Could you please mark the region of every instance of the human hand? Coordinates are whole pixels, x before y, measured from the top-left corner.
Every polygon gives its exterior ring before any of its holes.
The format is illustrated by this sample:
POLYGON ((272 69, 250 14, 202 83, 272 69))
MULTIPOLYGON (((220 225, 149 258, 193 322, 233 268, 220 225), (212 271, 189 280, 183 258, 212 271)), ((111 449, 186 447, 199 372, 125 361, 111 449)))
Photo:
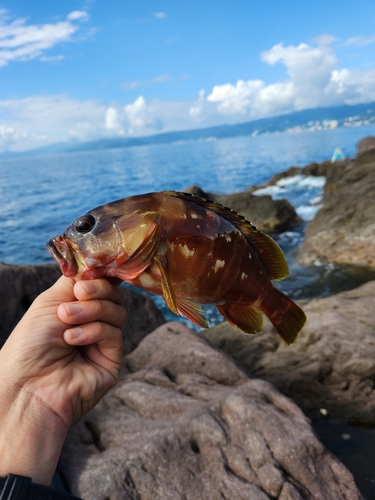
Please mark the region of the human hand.
MULTIPOLYGON (((36 299, 0 351, 0 363, 2 374, 0 386, 0 456, 4 457, 4 451, 1 447, 1 437, 6 434, 14 438, 19 432, 18 425, 27 432, 27 424, 35 447, 41 446, 38 438, 40 431, 51 437, 51 446, 57 447, 59 455, 68 427, 93 407, 108 390, 116 384, 122 358, 122 340, 121 331, 126 320, 120 293, 105 279, 75 282, 62 276, 55 284, 36 299)), ((9 472, 17 473, 14 469, 9 472)))

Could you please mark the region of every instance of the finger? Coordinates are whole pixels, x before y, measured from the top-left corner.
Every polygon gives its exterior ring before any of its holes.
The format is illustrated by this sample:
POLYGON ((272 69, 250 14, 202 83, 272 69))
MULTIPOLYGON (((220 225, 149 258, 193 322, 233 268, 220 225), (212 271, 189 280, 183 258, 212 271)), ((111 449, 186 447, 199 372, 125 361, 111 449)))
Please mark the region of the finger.
POLYGON ((98 349, 92 349, 85 354, 90 353, 90 358, 96 358, 91 360, 101 365, 106 361, 100 358, 103 354, 108 360, 118 365, 121 364, 123 351, 123 342, 121 329, 102 322, 97 322, 93 322, 68 329, 65 331, 63 336, 66 343, 73 346, 89 346, 96 344, 98 349))
POLYGON ((69 325, 79 325, 98 321, 103 322, 121 329, 125 326, 126 316, 126 312, 123 306, 108 300, 92 299, 94 300, 79 301, 60 304, 57 311, 58 316, 60 320, 69 325))
POLYGON ((106 279, 96 279, 98 280, 78 281, 74 286, 74 291, 75 297, 79 300, 104 299, 110 300, 118 304, 123 304, 122 296, 118 289, 106 279))
POLYGON ((32 309, 41 305, 45 306, 48 305, 58 304, 62 302, 66 302, 70 301, 75 300, 74 289, 74 281, 70 278, 64 277, 66 276, 61 276, 51 287, 43 292, 36 298, 31 307, 32 309))

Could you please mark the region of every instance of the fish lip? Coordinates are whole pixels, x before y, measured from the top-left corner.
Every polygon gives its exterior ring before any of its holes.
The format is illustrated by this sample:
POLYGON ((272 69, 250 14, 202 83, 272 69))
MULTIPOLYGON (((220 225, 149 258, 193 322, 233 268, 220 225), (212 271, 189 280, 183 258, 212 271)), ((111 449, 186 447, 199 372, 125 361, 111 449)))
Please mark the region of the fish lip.
POLYGON ((77 275, 79 270, 77 262, 69 244, 69 241, 62 236, 60 235, 53 238, 46 244, 46 248, 52 258, 56 261, 65 277, 73 277, 77 275))

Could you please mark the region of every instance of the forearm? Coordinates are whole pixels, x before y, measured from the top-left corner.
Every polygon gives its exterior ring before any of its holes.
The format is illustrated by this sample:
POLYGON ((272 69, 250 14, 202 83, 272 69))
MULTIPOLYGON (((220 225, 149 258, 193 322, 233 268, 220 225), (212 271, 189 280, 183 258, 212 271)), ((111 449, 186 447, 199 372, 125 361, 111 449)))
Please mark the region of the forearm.
POLYGON ((56 415, 37 398, 16 385, 2 383, 0 390, 0 476, 5 476, 10 473, 31 477, 33 482, 45 485, 49 485, 56 467, 66 435, 67 429, 61 419, 56 415))

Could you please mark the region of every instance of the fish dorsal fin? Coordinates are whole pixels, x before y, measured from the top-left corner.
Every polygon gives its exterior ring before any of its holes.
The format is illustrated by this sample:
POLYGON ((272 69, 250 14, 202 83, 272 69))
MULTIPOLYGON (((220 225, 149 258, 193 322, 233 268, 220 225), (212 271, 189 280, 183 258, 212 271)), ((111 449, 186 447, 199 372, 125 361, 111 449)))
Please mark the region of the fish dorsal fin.
POLYGON ((176 197, 196 204, 214 212, 225 219, 242 232, 252 245, 257 251, 258 255, 272 280, 280 280, 285 278, 289 272, 288 265, 284 255, 278 244, 272 238, 261 232, 244 217, 233 210, 219 203, 193 194, 173 191, 165 191, 165 195, 176 197))

